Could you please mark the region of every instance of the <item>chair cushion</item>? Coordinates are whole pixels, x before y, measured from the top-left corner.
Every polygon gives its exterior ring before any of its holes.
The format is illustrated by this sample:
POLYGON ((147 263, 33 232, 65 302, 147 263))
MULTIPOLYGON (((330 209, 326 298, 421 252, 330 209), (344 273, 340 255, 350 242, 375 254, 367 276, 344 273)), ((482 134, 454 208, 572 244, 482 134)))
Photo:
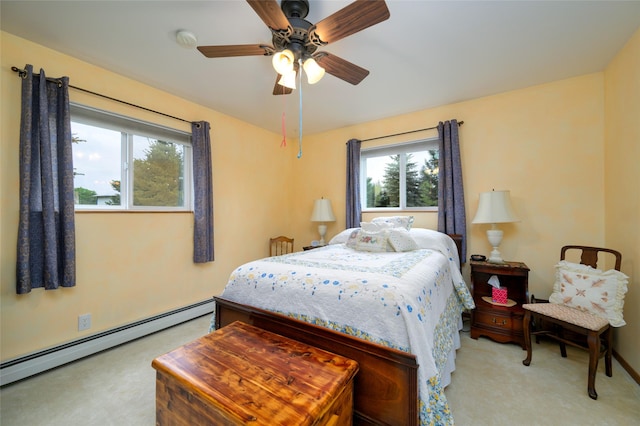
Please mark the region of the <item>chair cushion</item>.
POLYGON ((572 324, 594 331, 598 331, 604 327, 609 323, 607 319, 593 314, 589 312, 582 311, 568 306, 551 303, 535 303, 533 304, 522 304, 523 308, 527 310, 572 324))
POLYGON ((549 298, 550 303, 564 305, 597 315, 608 320, 612 326, 619 327, 626 324, 623 318, 623 312, 624 298, 627 291, 628 277, 621 272, 614 270, 603 271, 589 266, 565 261, 561 261, 556 266, 556 279, 553 292, 549 298))

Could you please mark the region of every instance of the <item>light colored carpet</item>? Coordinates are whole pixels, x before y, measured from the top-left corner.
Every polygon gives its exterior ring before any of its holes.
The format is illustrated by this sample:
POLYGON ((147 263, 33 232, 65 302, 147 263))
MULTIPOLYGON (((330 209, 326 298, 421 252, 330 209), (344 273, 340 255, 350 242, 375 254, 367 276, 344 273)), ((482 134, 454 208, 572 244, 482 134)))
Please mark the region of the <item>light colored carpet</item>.
MULTIPOLYGON (((586 393, 587 367, 587 353, 568 347, 568 359, 561 358, 557 346, 546 343, 535 345, 531 367, 521 365, 526 353, 514 344, 499 344, 484 338, 470 339, 468 333, 462 333, 462 346, 457 355, 457 367, 446 393, 457 425, 640 425, 640 388, 614 359, 613 378, 606 377, 602 360, 596 380, 598 401, 591 400, 586 393)), ((0 390, 0 425, 5 426, 150 426, 155 425, 155 372, 150 364, 154 358, 201 336, 207 332, 210 318, 206 316, 186 323, 5 387, 0 390)))

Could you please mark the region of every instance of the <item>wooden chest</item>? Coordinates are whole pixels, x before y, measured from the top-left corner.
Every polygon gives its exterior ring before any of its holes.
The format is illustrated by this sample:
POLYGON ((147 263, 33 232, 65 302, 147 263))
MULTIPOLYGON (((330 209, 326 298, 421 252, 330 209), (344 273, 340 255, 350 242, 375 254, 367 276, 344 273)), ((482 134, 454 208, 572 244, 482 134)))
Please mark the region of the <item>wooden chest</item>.
POLYGON ((352 425, 353 379, 359 368, 355 361, 324 351, 241 322, 235 322, 153 360, 152 365, 156 370, 156 425, 352 425))

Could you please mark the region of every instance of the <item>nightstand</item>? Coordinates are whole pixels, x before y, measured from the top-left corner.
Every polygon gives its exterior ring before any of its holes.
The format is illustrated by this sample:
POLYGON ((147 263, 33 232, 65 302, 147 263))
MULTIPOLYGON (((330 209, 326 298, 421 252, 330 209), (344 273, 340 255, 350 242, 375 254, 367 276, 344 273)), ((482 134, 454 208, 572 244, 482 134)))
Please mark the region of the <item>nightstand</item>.
POLYGON ((528 277, 529 269, 523 262, 506 262, 502 264, 497 264, 486 262, 471 261, 471 289, 476 307, 471 313, 471 338, 476 339, 480 336, 484 336, 501 343, 512 342, 519 344, 525 350, 523 327, 524 311, 521 304, 528 303, 528 277), (507 287, 507 297, 516 304, 512 306, 504 306, 491 303, 492 287, 488 282, 492 275, 497 276, 501 287, 507 287))
POLYGON ((317 245, 319 246, 315 246, 309 245, 311 246, 304 246, 303 249, 305 251, 314 249, 322 247, 323 247, 325 246, 317 245))

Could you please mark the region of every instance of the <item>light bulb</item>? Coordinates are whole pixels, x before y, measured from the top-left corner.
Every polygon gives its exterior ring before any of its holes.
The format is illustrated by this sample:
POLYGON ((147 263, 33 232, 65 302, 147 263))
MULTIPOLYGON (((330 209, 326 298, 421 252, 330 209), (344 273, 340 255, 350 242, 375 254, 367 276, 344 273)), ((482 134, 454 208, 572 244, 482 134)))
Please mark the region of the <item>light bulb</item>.
POLYGON ((293 70, 294 66, 294 57, 293 53, 289 49, 283 50, 285 51, 278 52, 273 55, 272 62, 274 68, 279 74, 284 75, 293 70))
POLYGON ((282 75, 278 82, 278 84, 291 89, 296 89, 296 71, 292 69, 292 70, 282 75))
POLYGON ((309 85, 310 84, 314 84, 321 80, 325 73, 325 71, 313 58, 309 58, 304 62, 303 66, 304 70, 307 75, 309 85))

